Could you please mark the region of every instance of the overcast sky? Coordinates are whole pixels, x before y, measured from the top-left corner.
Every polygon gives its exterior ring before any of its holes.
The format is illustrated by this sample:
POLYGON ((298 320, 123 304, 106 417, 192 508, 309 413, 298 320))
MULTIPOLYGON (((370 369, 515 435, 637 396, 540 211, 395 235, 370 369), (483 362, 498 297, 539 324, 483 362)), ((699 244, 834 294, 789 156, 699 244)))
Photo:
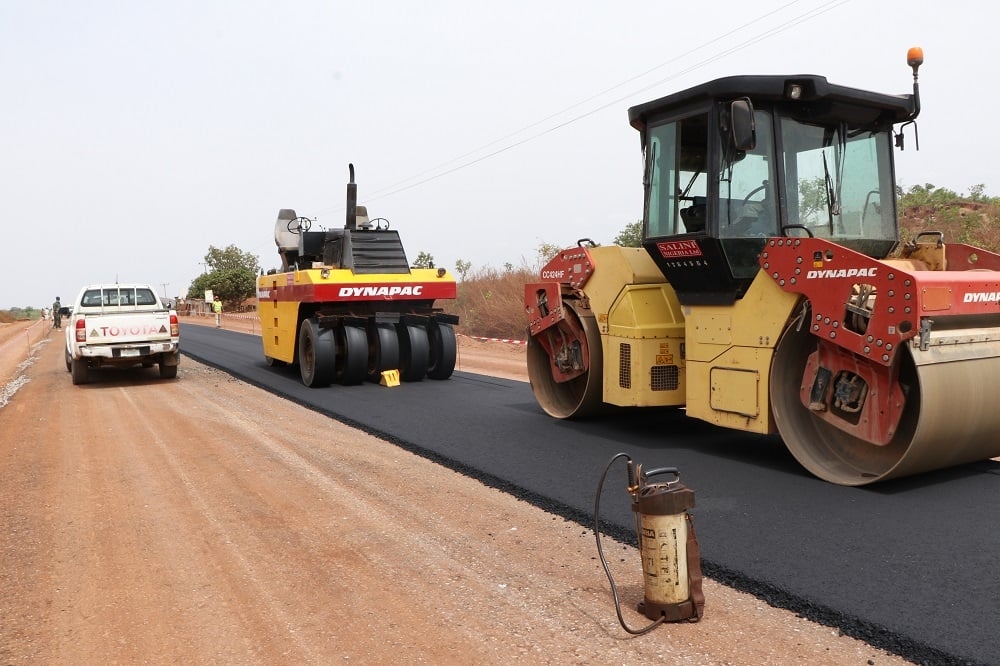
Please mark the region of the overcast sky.
POLYGON ((927 183, 963 192, 980 182, 988 195, 1000 195, 996 113, 1000 96, 989 48, 997 38, 998 6, 988 2, 896 0, 806 0, 620 3, 573 0, 425 0, 156 0, 1 0, 0 5, 0 198, 2 202, 0 308, 49 305, 57 294, 70 302, 84 282, 149 281, 170 296, 185 294, 210 246, 234 246, 258 256, 263 269, 280 265, 272 234, 278 209, 291 207, 323 228, 343 228, 348 162, 355 163, 360 203, 398 229, 411 262, 422 251, 452 270, 459 259, 478 267, 535 264, 540 244, 571 245, 584 236, 605 244, 641 216, 641 158, 638 135, 627 123, 627 107, 718 77, 739 74, 821 74, 834 83, 893 93, 910 93, 912 78, 905 61, 908 47, 921 45, 927 60, 921 72, 920 152, 910 134, 905 152, 897 154, 897 179, 904 188, 927 183))

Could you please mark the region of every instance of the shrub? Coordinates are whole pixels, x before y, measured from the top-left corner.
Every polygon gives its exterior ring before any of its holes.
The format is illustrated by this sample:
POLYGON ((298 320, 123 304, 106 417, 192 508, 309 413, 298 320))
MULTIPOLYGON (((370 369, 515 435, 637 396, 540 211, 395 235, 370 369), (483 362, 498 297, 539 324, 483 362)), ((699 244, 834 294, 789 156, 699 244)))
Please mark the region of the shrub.
POLYGON ((469 336, 511 339, 525 339, 527 322, 524 310, 524 284, 538 280, 538 272, 526 266, 514 268, 509 265, 502 269, 487 267, 466 274, 466 278, 459 283, 456 303, 445 309, 461 318, 457 331, 469 336))

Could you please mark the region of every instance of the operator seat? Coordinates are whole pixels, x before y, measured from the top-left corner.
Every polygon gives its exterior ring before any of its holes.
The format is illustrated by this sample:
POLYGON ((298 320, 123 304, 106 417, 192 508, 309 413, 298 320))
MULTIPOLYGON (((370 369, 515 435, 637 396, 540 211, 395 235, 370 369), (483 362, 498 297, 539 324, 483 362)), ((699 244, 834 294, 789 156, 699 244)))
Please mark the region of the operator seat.
POLYGON ((685 228, 688 233, 704 231, 706 226, 707 208, 705 197, 695 197, 694 202, 691 206, 680 209, 680 215, 685 228))
POLYGON ((299 235, 289 230, 289 224, 298 217, 294 209, 280 209, 275 223, 274 236, 283 264, 282 268, 283 272, 288 272, 298 259, 299 253, 299 235))

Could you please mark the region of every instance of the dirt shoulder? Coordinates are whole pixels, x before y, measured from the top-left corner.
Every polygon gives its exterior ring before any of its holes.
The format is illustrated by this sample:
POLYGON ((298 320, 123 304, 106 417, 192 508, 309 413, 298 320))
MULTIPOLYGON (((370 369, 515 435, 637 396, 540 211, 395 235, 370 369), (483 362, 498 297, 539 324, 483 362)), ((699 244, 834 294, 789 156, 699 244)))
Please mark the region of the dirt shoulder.
POLYGON ((17 388, 20 384, 8 385, 20 376, 20 382, 24 381, 22 372, 25 366, 33 361, 32 352, 35 345, 52 331, 52 322, 48 320, 37 320, 33 321, 18 321, 10 323, 0 323, 0 406, 4 405, 12 392, 17 388))
MULTIPOLYGON (((631 637, 620 628, 591 531, 186 358, 176 380, 160 380, 155 370, 107 372, 92 384, 73 387, 63 361, 61 336, 52 331, 23 372, 28 378, 0 413, 0 664, 213 663, 651 664, 902 664, 906 662, 710 581, 705 581, 706 612, 702 622, 665 625, 644 636, 631 637)), ((631 627, 648 622, 634 608, 643 595, 636 549, 605 541, 605 547, 631 627)), ((462 357, 472 367, 475 346, 463 346, 462 357)))

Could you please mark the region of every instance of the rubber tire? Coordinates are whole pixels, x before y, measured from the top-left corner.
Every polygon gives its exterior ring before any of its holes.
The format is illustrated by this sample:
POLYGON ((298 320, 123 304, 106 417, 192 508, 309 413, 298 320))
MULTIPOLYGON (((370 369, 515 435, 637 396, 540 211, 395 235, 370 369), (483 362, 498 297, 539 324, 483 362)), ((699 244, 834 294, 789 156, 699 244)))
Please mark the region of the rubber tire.
POLYGON ((322 329, 314 319, 307 319, 302 322, 299 334, 298 354, 301 380, 305 386, 312 388, 320 388, 329 386, 334 376, 336 365, 336 347, 333 332, 329 329, 322 329))
POLYGON ((457 357, 457 344, 456 337, 453 327, 449 324, 432 322, 428 327, 430 357, 427 374, 430 379, 441 380, 448 379, 453 373, 457 357))
POLYGON ((72 358, 67 348, 64 351, 65 363, 67 372, 72 372, 72 358))
POLYGON ((87 361, 83 359, 75 359, 71 361, 72 384, 77 385, 87 384, 89 380, 89 371, 87 361))
POLYGON ((400 354, 400 379, 407 382, 420 381, 427 373, 430 360, 430 350, 427 330, 418 326, 403 324, 397 324, 397 330, 399 338, 400 354))
POLYGON ((367 372, 369 381, 377 383, 381 380, 381 373, 386 370, 398 369, 400 356, 399 349, 399 340, 394 327, 390 324, 376 324, 368 341, 368 363, 367 372))
POLYGON ((162 379, 173 379, 177 376, 179 365, 166 365, 162 360, 159 364, 159 377, 162 379))
POLYGON ((368 339, 364 329, 356 326, 341 326, 338 330, 338 345, 339 353, 337 357, 336 372, 336 382, 345 385, 355 385, 363 382, 368 375, 368 339))

